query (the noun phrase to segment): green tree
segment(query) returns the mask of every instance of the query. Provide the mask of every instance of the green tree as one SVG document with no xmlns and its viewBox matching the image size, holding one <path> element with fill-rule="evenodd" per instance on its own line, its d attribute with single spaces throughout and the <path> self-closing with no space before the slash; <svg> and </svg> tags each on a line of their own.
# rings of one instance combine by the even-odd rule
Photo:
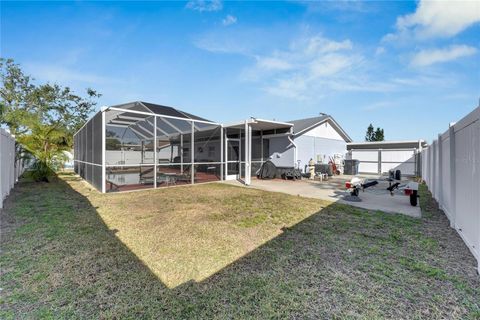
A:
<svg viewBox="0 0 480 320">
<path fill-rule="evenodd" d="M 373 124 L 370 124 L 367 129 L 366 135 L 365 137 L 365 141 L 371 141 L 369 142 L 378 141 L 384 141 L 384 130 L 378 127 L 375 130 Z"/>
<path fill-rule="evenodd" d="M 12 59 L 4 59 L 0 58 L 0 78 L 1 82 L 0 93 L 0 124 L 5 125 L 9 128 L 11 134 L 15 135 L 28 133 L 28 128 L 25 124 L 30 122 L 31 118 L 35 113 L 30 100 L 36 87 L 32 83 L 32 79 L 28 76 L 24 74 L 18 65 L 14 63 Z"/>
<path fill-rule="evenodd" d="M 366 135 L 365 137 L 365 141 L 373 141 L 375 133 L 374 132 L 374 128 L 372 124 L 370 124 L 367 129 Z"/>
<path fill-rule="evenodd" d="M 38 180 L 48 181 L 48 177 L 57 167 L 58 163 L 63 161 L 65 157 L 64 152 L 71 150 L 73 143 L 73 135 L 86 121 L 96 105 L 96 99 L 101 96 L 95 90 L 87 89 L 87 98 L 79 97 L 68 87 L 63 87 L 57 84 L 45 84 L 35 85 L 31 77 L 24 74 L 19 65 L 12 60 L 0 59 L 1 78 L 0 99 L 0 124 L 8 127 L 11 133 L 15 135 L 16 139 L 36 160 L 34 167 L 34 177 Z"/>
<path fill-rule="evenodd" d="M 382 141 L 386 140 L 384 138 L 384 130 L 380 128 L 377 128 L 375 132 L 375 140 L 373 141 Z"/>
</svg>

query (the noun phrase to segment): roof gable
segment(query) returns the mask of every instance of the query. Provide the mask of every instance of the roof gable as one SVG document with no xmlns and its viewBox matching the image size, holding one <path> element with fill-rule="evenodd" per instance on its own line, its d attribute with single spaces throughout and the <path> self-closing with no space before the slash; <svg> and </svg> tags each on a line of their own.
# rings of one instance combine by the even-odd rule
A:
<svg viewBox="0 0 480 320">
<path fill-rule="evenodd" d="M 293 124 L 294 125 L 293 130 L 294 134 L 300 134 L 300 133 L 312 128 L 321 123 L 329 117 L 325 115 L 323 116 L 315 117 L 296 120 L 288 121 L 288 122 Z"/>
<path fill-rule="evenodd" d="M 299 136 L 311 130 L 327 121 L 340 135 L 346 142 L 352 142 L 352 139 L 348 135 L 333 118 L 329 115 L 324 115 L 316 117 L 294 120 L 288 122 L 294 124 L 293 131 L 295 136 Z"/>
</svg>

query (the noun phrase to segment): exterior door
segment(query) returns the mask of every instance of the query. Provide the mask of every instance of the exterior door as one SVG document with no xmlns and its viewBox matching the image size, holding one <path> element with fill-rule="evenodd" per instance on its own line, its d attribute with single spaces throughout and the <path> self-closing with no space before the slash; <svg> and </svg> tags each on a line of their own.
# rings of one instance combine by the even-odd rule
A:
<svg viewBox="0 0 480 320">
<path fill-rule="evenodd" d="M 240 177 L 240 170 L 241 148 L 241 144 L 239 139 L 231 139 L 227 138 L 226 141 L 226 171 L 225 169 L 226 175 L 226 180 L 238 180 Z"/>
</svg>

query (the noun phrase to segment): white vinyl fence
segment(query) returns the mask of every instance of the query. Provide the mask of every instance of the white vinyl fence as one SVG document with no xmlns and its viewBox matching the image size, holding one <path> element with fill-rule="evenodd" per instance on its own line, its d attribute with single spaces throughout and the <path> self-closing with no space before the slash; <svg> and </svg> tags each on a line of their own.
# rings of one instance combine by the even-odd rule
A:
<svg viewBox="0 0 480 320">
<path fill-rule="evenodd" d="M 0 208 L 4 207 L 3 206 L 3 201 L 18 180 L 18 177 L 23 173 L 24 169 L 22 160 L 15 160 L 15 140 L 13 136 L 2 128 L 0 128 L 0 197 Z"/>
<path fill-rule="evenodd" d="M 422 153 L 422 176 L 436 200 L 449 219 L 452 228 L 456 229 L 479 263 L 478 269 L 480 273 L 480 106 L 442 134 L 426 149 Z"/>
</svg>

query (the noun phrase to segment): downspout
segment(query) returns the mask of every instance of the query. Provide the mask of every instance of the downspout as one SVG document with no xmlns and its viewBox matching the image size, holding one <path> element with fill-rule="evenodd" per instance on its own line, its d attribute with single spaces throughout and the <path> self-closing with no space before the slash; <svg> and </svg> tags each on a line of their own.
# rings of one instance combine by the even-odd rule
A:
<svg viewBox="0 0 480 320">
<path fill-rule="evenodd" d="M 297 146 L 293 139 L 292 140 L 291 135 L 288 135 L 287 138 L 294 147 L 294 169 L 297 164 Z"/>
</svg>

